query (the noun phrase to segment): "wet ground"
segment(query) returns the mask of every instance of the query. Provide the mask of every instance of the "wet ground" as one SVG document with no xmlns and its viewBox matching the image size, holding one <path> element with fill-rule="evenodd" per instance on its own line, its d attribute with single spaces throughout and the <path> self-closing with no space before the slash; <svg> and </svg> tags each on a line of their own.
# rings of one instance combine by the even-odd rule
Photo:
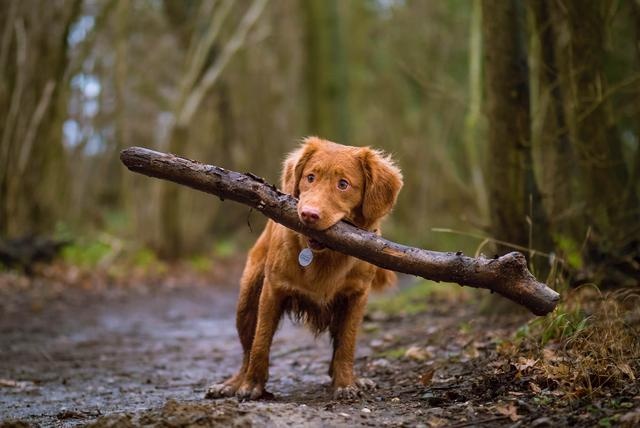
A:
<svg viewBox="0 0 640 428">
<path fill-rule="evenodd" d="M 272 348 L 269 390 L 277 396 L 271 401 L 239 402 L 235 399 L 204 400 L 206 387 L 231 375 L 240 363 L 240 348 L 234 326 L 236 287 L 194 286 L 182 285 L 178 287 L 141 287 L 125 289 L 89 290 L 74 289 L 33 298 L 17 298 L 3 305 L 0 321 L 0 420 L 6 425 L 71 426 L 93 424 L 97 426 L 419 426 L 493 426 L 498 425 L 553 426 L 576 423 L 532 397 L 543 393 L 531 389 L 532 379 L 522 375 L 522 368 L 495 357 L 500 337 L 507 336 L 524 320 L 501 321 L 499 330 L 488 318 L 479 316 L 469 301 L 434 300 L 428 312 L 397 317 L 375 313 L 367 316 L 359 342 L 356 367 L 359 373 L 376 381 L 378 389 L 353 402 L 332 401 L 327 372 L 331 352 L 327 336 L 316 337 L 287 320 L 278 331 Z"/>
</svg>

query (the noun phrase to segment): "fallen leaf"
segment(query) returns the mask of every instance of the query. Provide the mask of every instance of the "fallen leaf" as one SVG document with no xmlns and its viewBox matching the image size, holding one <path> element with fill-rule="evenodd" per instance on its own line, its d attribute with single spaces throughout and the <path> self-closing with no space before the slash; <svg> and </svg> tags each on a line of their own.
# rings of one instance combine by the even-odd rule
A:
<svg viewBox="0 0 640 428">
<path fill-rule="evenodd" d="M 515 353 L 516 351 L 516 347 L 512 342 L 508 341 L 504 341 L 500 343 L 499 343 L 496 348 L 497 352 L 502 355 L 511 355 Z"/>
<path fill-rule="evenodd" d="M 590 391 L 586 388 L 582 387 L 577 387 L 572 391 L 573 395 L 577 398 L 581 398 L 583 397 L 588 396 Z"/>
<path fill-rule="evenodd" d="M 516 363 L 512 363 L 512 364 L 519 372 L 523 372 L 529 369 L 530 368 L 534 367 L 538 360 L 534 360 L 529 358 L 521 357 L 520 357 Z"/>
<path fill-rule="evenodd" d="M 567 364 L 561 363 L 556 366 L 551 366 L 549 371 L 551 375 L 550 377 L 553 379 L 560 379 L 568 377 L 571 372 L 571 368 Z"/>
<path fill-rule="evenodd" d="M 635 380 L 635 375 L 633 369 L 626 363 L 618 363 L 617 366 L 620 371 L 628 376 L 631 380 Z"/>
<path fill-rule="evenodd" d="M 558 358 L 554 350 L 546 348 L 544 349 L 543 350 L 543 359 L 546 361 L 555 362 Z"/>
<path fill-rule="evenodd" d="M 405 351 L 404 357 L 415 360 L 420 361 L 426 360 L 428 358 L 432 357 L 428 351 L 424 348 L 416 346 L 411 346 Z"/>
<path fill-rule="evenodd" d="M 0 379 L 0 387 L 4 387 L 19 388 L 21 389 L 26 388 L 33 385 L 33 383 L 28 381 L 18 381 L 10 379 Z"/>
<path fill-rule="evenodd" d="M 529 387 L 531 391 L 535 394 L 539 394 L 543 391 L 542 390 L 537 384 L 533 382 L 529 382 Z"/>
<path fill-rule="evenodd" d="M 522 416 L 517 414 L 517 410 L 516 406 L 512 403 L 509 403 L 505 405 L 496 405 L 495 407 L 496 411 L 502 415 L 509 417 L 510 420 L 514 422 L 520 419 Z"/>
<path fill-rule="evenodd" d="M 627 413 L 621 416 L 619 420 L 623 425 L 624 426 L 638 426 L 639 423 L 640 425 L 640 408 L 638 408 L 633 411 Z"/>
<path fill-rule="evenodd" d="M 421 384 L 425 386 L 428 386 L 431 382 L 436 369 L 430 368 L 420 375 L 419 379 Z"/>
<path fill-rule="evenodd" d="M 428 426 L 431 427 L 437 428 L 438 427 L 442 427 L 450 424 L 448 420 L 446 419 L 441 418 L 433 416 L 430 416 L 427 421 Z"/>
<path fill-rule="evenodd" d="M 465 348 L 464 354 L 467 358 L 472 359 L 478 358 L 480 354 L 478 350 L 478 348 L 475 343 L 470 344 L 467 348 Z"/>
</svg>

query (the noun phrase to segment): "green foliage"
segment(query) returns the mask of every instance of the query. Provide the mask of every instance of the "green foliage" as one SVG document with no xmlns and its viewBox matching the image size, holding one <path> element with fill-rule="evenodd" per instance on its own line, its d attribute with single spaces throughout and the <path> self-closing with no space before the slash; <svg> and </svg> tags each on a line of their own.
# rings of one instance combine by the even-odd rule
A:
<svg viewBox="0 0 640 428">
<path fill-rule="evenodd" d="M 216 241 L 215 245 L 213 250 L 214 256 L 218 257 L 223 258 L 229 257 L 237 253 L 238 249 L 234 240 L 230 239 L 223 239 L 225 240 Z"/>
<path fill-rule="evenodd" d="M 147 268 L 160 264 L 161 262 L 158 258 L 157 254 L 152 250 L 148 248 L 141 248 L 132 254 L 131 258 L 133 265 L 138 267 Z"/>
<path fill-rule="evenodd" d="M 459 286 L 441 284 L 430 281 L 422 280 L 407 288 L 393 295 L 381 297 L 374 300 L 370 303 L 369 307 L 371 311 L 380 311 L 389 315 L 411 315 L 426 311 L 429 307 L 429 298 L 435 294 L 446 295 L 458 294 L 463 292 Z"/>
<path fill-rule="evenodd" d="M 206 273 L 211 271 L 213 265 L 212 258 L 205 255 L 198 255 L 190 258 L 188 262 L 191 267 L 196 271 L 202 273 Z"/>
<path fill-rule="evenodd" d="M 605 417 L 599 420 L 598 425 L 598 426 L 608 428 L 612 426 L 613 426 L 613 424 L 617 419 L 617 417 L 613 416 L 609 417 Z"/>
<path fill-rule="evenodd" d="M 91 268 L 95 267 L 106 257 L 111 253 L 112 249 L 109 245 L 98 240 L 80 240 L 80 241 L 65 247 L 62 252 L 62 257 L 66 262 L 80 267 Z"/>
<path fill-rule="evenodd" d="M 121 209 L 113 209 L 107 211 L 105 215 L 105 225 L 104 230 L 108 233 L 121 236 L 126 233 L 130 226 L 130 221 L 129 217 L 125 211 Z"/>
<path fill-rule="evenodd" d="M 376 354 L 376 356 L 383 358 L 392 359 L 398 359 L 402 358 L 405 354 L 406 352 L 406 348 L 404 347 L 400 347 L 396 348 L 392 348 Z"/>
<path fill-rule="evenodd" d="M 566 236 L 562 235 L 556 238 L 558 248 L 562 253 L 566 261 L 571 267 L 579 269 L 582 268 L 582 258 L 580 249 L 577 243 L 572 239 Z"/>
<path fill-rule="evenodd" d="M 526 54 L 528 97 L 522 98 L 521 108 L 530 108 L 530 142 L 508 135 L 505 139 L 487 138 L 492 123 L 507 123 L 479 113 L 494 91 L 482 77 L 495 61 L 481 61 L 510 54 L 501 43 L 482 47 L 480 2 L 475 0 L 419 1 L 316 0 L 305 2 L 269 2 L 256 29 L 279 28 L 270 38 L 255 32 L 224 69 L 218 90 L 209 91 L 184 129 L 166 137 L 181 147 L 180 155 L 259 175 L 275 184 L 284 154 L 295 146 L 295 138 L 314 133 L 353 145 L 369 145 L 391 152 L 404 172 L 405 188 L 384 230 L 385 237 L 414 246 L 473 254 L 478 244 L 489 255 L 493 242 L 470 234 L 432 233 L 434 227 L 486 232 L 503 215 L 487 215 L 487 201 L 498 203 L 497 211 L 503 214 L 516 205 L 485 188 L 501 168 L 519 162 L 496 162 L 487 144 L 494 139 L 500 154 L 513 149 L 513 159 L 520 159 L 530 146 L 533 164 L 524 168 L 528 197 L 518 191 L 520 209 L 511 226 L 518 232 L 494 237 L 555 254 L 574 270 L 592 273 L 588 234 L 598 238 L 596 250 L 605 259 L 620 252 L 627 259 L 630 251 L 617 244 L 622 236 L 632 238 L 637 227 L 633 210 L 637 205 L 638 106 L 630 100 L 637 82 L 637 2 L 617 2 L 602 20 L 597 2 L 566 2 L 569 9 L 558 12 L 559 2 L 531 2 L 517 8 L 518 19 L 531 25 L 506 34 L 506 40 L 519 40 L 512 54 Z M 232 1 L 229 15 L 205 2 L 171 2 L 172 8 L 121 2 L 115 19 L 100 20 L 112 7 L 82 7 L 45 31 L 26 27 L 27 49 L 37 60 L 25 68 L 40 84 L 13 79 L 15 60 L 3 72 L 8 86 L 0 94 L 0 105 L 7 105 L 16 94 L 24 94 L 19 116 L 0 110 L 0 120 L 11 133 L 0 150 L 7 155 L 0 169 L 10 191 L 0 199 L 0 231 L 8 237 L 27 231 L 50 231 L 52 222 L 63 219 L 56 229 L 58 237 L 90 236 L 101 232 L 126 242 L 116 249 L 109 241 L 76 243 L 65 252 L 68 260 L 91 266 L 113 254 L 133 265 L 155 266 L 156 255 L 138 247 L 173 248 L 169 241 L 181 242 L 180 258 L 203 250 L 224 258 L 243 248 L 248 223 L 262 223 L 241 207 L 182 189 L 171 199 L 158 181 L 132 174 L 119 163 L 118 152 L 125 146 L 158 139 L 158 128 L 139 124 L 164 122 L 167 116 L 181 117 L 182 103 L 167 102 L 165 94 L 185 94 L 200 82 L 217 49 L 226 45 L 248 4 Z M 56 85 L 56 101 L 36 128 L 33 150 L 20 149 L 29 128 L 19 125 L 37 109 L 48 81 Z M 54 36 L 53 28 L 76 28 L 74 14 L 103 23 L 86 30 L 73 44 Z M 28 2 L 16 2 L 17 12 L 6 16 L 8 29 L 26 18 L 47 23 L 41 9 Z M 552 227 L 538 227 L 536 208 L 543 206 Z M 556 248 L 535 244 L 550 229 Z M 223 30 L 213 44 L 211 25 L 218 17 Z M 26 154 L 32 180 L 23 178 L 21 153 Z M 197 257 L 189 262 L 198 270 L 208 269 L 208 261 Z M 538 183 L 546 202 L 539 204 L 530 188 Z M 513 176 L 496 182 L 503 190 L 522 177 Z M 126 57 L 137 58 L 136 67 L 114 67 L 112 63 L 126 64 Z M 64 138 L 57 120 L 76 129 Z M 408 302 L 407 312 L 419 312 L 425 305 Z M 512 28 L 498 23 L 494 9 L 488 18 L 504 31 Z M 557 16 L 552 25 L 535 17 Z M 15 43 L 4 53 L 15 59 Z M 78 61 L 94 64 L 90 70 L 79 66 Z M 55 73 L 58 69 L 73 70 L 71 75 Z M 163 217 L 166 206 L 176 215 Z M 526 226 L 525 217 L 533 219 L 533 228 Z M 49 59 L 65 67 L 50 67 Z M 72 7 L 61 2 L 60 12 Z M 146 55 L 151 45 L 158 54 Z M 507 118 L 518 112 L 507 108 Z"/>
<path fill-rule="evenodd" d="M 569 308 L 561 304 L 550 314 L 544 317 L 537 318 L 518 329 L 515 335 L 517 339 L 536 338 L 540 345 L 544 346 L 551 341 L 564 340 L 583 330 L 588 324 L 589 318 L 580 307 Z"/>
<path fill-rule="evenodd" d="M 393 315 L 402 314 L 410 315 L 426 311 L 428 307 L 427 297 L 433 292 L 434 283 L 426 281 L 421 281 L 406 289 L 402 290 L 397 294 L 372 301 L 370 305 L 370 310 L 375 311 L 381 311 L 387 314 Z"/>
<path fill-rule="evenodd" d="M 459 327 L 459 331 L 463 334 L 469 334 L 473 331 L 473 327 L 470 322 L 465 321 L 465 322 L 460 323 Z"/>
<path fill-rule="evenodd" d="M 534 403 L 540 406 L 548 406 L 553 403 L 553 397 L 549 395 L 538 395 L 534 397 L 533 398 Z"/>
</svg>

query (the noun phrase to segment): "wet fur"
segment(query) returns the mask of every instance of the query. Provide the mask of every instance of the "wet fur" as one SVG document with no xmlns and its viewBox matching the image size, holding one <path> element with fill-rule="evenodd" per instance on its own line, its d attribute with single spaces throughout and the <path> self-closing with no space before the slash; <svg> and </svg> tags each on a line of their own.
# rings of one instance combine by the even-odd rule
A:
<svg viewBox="0 0 640 428">
<path fill-rule="evenodd" d="M 249 253 L 241 281 L 236 323 L 243 349 L 243 363 L 238 373 L 222 384 L 216 385 L 209 390 L 208 396 L 213 397 L 236 395 L 241 398 L 259 398 L 268 394 L 264 388 L 268 375 L 269 352 L 273 336 L 284 314 L 308 326 L 317 335 L 329 329 L 333 345 L 333 355 L 329 371 L 337 398 L 351 397 L 363 384 L 353 374 L 356 335 L 363 317 L 369 290 L 385 287 L 395 281 L 395 274 L 349 256 L 329 250 L 314 251 L 314 259 L 310 266 L 303 268 L 297 262 L 298 253 L 308 245 L 305 237 L 269 220 L 263 232 Z M 389 157 L 374 149 L 343 146 L 313 137 L 306 138 L 299 149 L 289 154 L 283 166 L 282 187 L 284 191 L 300 198 L 299 207 L 310 202 L 318 205 L 326 224 L 318 225 L 318 229 L 323 229 L 344 218 L 363 228 L 380 232 L 380 221 L 391 210 L 402 184 L 402 176 Z M 346 174 L 353 185 L 349 192 L 337 192 L 330 185 L 337 167 L 338 174 Z M 323 181 L 312 187 L 307 183 L 300 184 L 303 175 L 313 167 Z"/>
</svg>

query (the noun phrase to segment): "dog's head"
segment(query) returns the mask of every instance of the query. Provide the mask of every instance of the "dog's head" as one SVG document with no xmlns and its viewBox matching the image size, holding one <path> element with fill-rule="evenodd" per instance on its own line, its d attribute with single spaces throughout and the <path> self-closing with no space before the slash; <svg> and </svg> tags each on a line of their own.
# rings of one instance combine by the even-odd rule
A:
<svg viewBox="0 0 640 428">
<path fill-rule="evenodd" d="M 344 146 L 314 137 L 307 137 L 300 148 L 289 154 L 284 163 L 282 182 L 282 190 L 299 198 L 298 213 L 300 219 L 305 225 L 320 230 L 326 229 L 343 219 L 368 229 L 389 213 L 395 202 L 402 185 L 402 175 L 389 156 L 367 147 L 358 147 Z"/>
</svg>

